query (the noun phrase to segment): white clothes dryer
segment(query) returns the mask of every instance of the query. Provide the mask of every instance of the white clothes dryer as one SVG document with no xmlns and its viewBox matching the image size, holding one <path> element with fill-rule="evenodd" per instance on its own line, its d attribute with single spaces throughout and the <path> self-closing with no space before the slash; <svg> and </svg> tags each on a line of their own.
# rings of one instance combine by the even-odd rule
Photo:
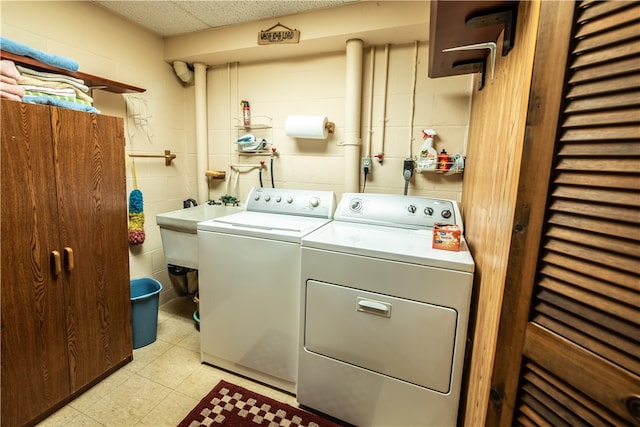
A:
<svg viewBox="0 0 640 427">
<path fill-rule="evenodd" d="M 409 196 L 349 193 L 343 195 L 334 215 L 334 221 L 303 238 L 301 264 L 301 317 L 297 400 L 301 404 L 358 426 L 456 426 L 474 269 L 474 261 L 463 238 L 459 252 L 432 249 L 432 234 L 435 221 L 463 226 L 456 201 Z"/>
<path fill-rule="evenodd" d="M 301 190 L 270 188 L 253 188 L 247 198 L 246 211 L 198 223 L 198 235 L 201 356 L 202 361 L 240 374 L 294 394 L 297 377 L 297 359 L 299 316 L 300 241 L 303 236 L 330 222 L 335 208 L 335 193 L 328 191 Z"/>
</svg>

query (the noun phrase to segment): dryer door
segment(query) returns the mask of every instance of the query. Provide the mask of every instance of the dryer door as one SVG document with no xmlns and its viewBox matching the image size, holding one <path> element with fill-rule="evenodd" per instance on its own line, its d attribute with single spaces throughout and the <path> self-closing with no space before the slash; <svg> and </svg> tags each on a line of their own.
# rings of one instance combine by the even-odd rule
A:
<svg viewBox="0 0 640 427">
<path fill-rule="evenodd" d="M 443 393 L 448 393 L 450 389 L 457 315 L 454 309 L 385 295 L 312 280 L 306 282 L 306 305 L 304 343 L 306 350 L 372 371 Z"/>
</svg>

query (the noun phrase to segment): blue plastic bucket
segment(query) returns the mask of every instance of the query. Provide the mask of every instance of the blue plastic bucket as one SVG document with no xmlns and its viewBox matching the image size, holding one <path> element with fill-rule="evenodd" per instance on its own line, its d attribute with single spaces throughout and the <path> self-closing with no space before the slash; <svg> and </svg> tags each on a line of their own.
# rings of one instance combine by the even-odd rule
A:
<svg viewBox="0 0 640 427">
<path fill-rule="evenodd" d="M 131 312 L 133 347 L 135 349 L 145 346 L 154 342 L 157 337 L 157 324 L 159 301 L 159 294 L 162 290 L 162 286 L 160 282 L 151 278 L 130 279 Z"/>
</svg>

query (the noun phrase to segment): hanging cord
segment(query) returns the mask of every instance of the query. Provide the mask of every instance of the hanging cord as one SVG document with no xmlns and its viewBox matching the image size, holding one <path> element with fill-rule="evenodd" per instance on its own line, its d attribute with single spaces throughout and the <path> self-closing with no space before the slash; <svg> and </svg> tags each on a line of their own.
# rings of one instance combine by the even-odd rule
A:
<svg viewBox="0 0 640 427">
<path fill-rule="evenodd" d="M 273 155 L 270 160 L 270 176 L 271 178 L 272 188 L 275 188 L 274 180 L 273 169 Z"/>
<path fill-rule="evenodd" d="M 366 185 L 368 173 L 369 173 L 368 168 L 364 168 L 364 176 L 362 192 L 363 194 L 365 191 Z"/>
<path fill-rule="evenodd" d="M 271 178 L 272 188 L 275 188 L 274 177 L 273 170 L 274 158 L 276 154 L 276 148 L 274 147 L 272 147 L 272 151 L 270 161 L 270 172 Z"/>
<path fill-rule="evenodd" d="M 259 178 L 260 187 L 263 188 L 262 171 L 264 167 L 264 161 L 260 161 Z"/>
</svg>

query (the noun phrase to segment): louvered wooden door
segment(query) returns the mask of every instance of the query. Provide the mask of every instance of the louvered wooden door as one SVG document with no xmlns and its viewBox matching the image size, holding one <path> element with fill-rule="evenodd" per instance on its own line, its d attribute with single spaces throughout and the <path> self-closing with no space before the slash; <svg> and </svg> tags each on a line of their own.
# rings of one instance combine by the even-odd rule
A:
<svg viewBox="0 0 640 427">
<path fill-rule="evenodd" d="M 563 99 L 560 105 L 555 144 L 538 259 L 513 261 L 509 277 L 532 268 L 532 282 L 521 281 L 519 289 L 506 296 L 514 309 L 503 308 L 496 366 L 492 383 L 492 406 L 488 415 L 489 424 L 574 426 L 583 425 L 640 425 L 640 2 L 596 2 L 586 1 L 559 6 L 573 16 L 567 25 L 569 52 L 565 76 Z M 500 367 L 514 362 L 521 371 L 516 390 L 508 390 L 508 370 Z M 519 311 L 529 317 L 523 326 L 512 324 Z M 521 355 L 512 355 L 514 346 L 523 350 Z M 549 6 L 542 2 L 541 17 Z M 526 208 L 536 210 L 534 199 Z M 542 139 L 531 143 L 546 144 Z M 522 303 L 526 297 L 531 304 Z"/>
</svg>

